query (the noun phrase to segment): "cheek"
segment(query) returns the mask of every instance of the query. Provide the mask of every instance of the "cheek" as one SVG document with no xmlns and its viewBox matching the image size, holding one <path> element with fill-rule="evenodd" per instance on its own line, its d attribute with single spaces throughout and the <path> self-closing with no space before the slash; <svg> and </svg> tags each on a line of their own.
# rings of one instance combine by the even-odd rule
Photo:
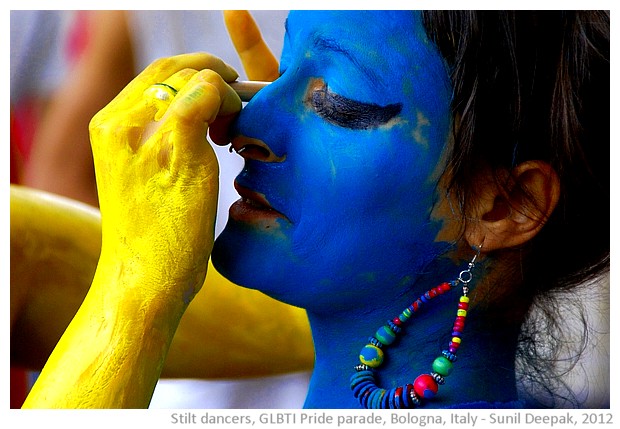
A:
<svg viewBox="0 0 620 429">
<path fill-rule="evenodd" d="M 436 227 L 421 240 L 420 230 L 429 227 L 430 212 L 436 197 L 433 175 L 439 156 L 428 147 L 416 144 L 405 138 L 413 132 L 411 128 L 403 127 L 398 129 L 382 130 L 366 133 L 353 133 L 342 130 L 333 130 L 320 136 L 311 136 L 317 142 L 329 141 L 329 145 L 313 144 L 313 153 L 299 154 L 297 203 L 302 207 L 294 238 L 296 250 L 308 255 L 319 249 L 331 248 L 332 259 L 338 251 L 351 246 L 363 249 L 367 253 L 374 250 L 366 247 L 383 246 L 391 242 L 398 243 L 426 241 L 435 239 Z"/>
</svg>

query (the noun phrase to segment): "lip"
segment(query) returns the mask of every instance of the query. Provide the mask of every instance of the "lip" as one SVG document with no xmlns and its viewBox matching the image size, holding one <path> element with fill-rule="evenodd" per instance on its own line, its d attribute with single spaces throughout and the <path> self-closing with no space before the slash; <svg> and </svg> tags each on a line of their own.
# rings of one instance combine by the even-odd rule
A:
<svg viewBox="0 0 620 429">
<path fill-rule="evenodd" d="M 236 180 L 233 186 L 241 197 L 230 208 L 229 215 L 233 220 L 250 223 L 254 223 L 268 221 L 274 221 L 277 219 L 283 219 L 290 222 L 286 216 L 273 208 L 264 196 L 240 185 Z"/>
</svg>

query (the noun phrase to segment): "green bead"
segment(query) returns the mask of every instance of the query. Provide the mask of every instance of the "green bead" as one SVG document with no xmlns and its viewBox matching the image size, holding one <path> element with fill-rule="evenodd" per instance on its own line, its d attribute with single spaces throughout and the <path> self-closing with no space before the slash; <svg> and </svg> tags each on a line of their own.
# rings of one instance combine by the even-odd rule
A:
<svg viewBox="0 0 620 429">
<path fill-rule="evenodd" d="M 385 345 L 389 345 L 393 343 L 394 342 L 396 338 L 396 334 L 387 326 L 383 326 L 378 329 L 378 330 L 375 335 L 375 338 Z"/>
<path fill-rule="evenodd" d="M 381 365 L 383 361 L 384 356 L 383 351 L 374 345 L 368 344 L 361 350 L 359 358 L 361 363 L 369 366 L 370 367 L 375 368 Z"/>
<path fill-rule="evenodd" d="M 432 365 L 433 371 L 443 376 L 447 376 L 451 373 L 453 368 L 453 364 L 444 356 L 440 356 L 435 359 Z"/>
</svg>

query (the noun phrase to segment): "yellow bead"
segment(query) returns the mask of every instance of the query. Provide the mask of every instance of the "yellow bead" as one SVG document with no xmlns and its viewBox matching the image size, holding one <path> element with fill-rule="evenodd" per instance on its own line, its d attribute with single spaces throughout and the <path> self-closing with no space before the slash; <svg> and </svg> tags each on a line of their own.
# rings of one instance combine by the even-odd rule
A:
<svg viewBox="0 0 620 429">
<path fill-rule="evenodd" d="M 465 296 L 461 296 L 460 298 L 460 302 L 468 303 L 469 301 L 469 297 Z"/>
<path fill-rule="evenodd" d="M 460 344 L 461 343 L 461 339 L 458 337 L 453 337 L 451 341 L 454 343 Z"/>
<path fill-rule="evenodd" d="M 460 310 L 457 310 L 457 316 L 461 316 L 465 317 L 467 315 L 467 311 L 462 309 L 458 309 Z"/>
</svg>

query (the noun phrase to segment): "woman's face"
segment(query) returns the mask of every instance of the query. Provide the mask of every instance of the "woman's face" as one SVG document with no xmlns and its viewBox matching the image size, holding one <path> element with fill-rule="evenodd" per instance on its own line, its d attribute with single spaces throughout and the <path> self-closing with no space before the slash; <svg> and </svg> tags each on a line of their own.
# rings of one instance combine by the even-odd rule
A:
<svg viewBox="0 0 620 429">
<path fill-rule="evenodd" d="M 443 222 L 433 219 L 430 213 L 440 193 L 437 187 L 441 156 L 447 142 L 451 122 L 449 108 L 451 90 L 448 74 L 434 45 L 427 38 L 418 12 L 386 11 L 315 11 L 289 14 L 279 79 L 258 94 L 242 111 L 233 129 L 233 145 L 245 159 L 245 167 L 235 181 L 242 199 L 231 207 L 229 223 L 214 245 L 213 258 L 216 268 L 235 283 L 264 291 L 275 298 L 316 311 L 359 306 L 411 284 L 426 265 L 447 247 L 435 241 Z"/>
</svg>

